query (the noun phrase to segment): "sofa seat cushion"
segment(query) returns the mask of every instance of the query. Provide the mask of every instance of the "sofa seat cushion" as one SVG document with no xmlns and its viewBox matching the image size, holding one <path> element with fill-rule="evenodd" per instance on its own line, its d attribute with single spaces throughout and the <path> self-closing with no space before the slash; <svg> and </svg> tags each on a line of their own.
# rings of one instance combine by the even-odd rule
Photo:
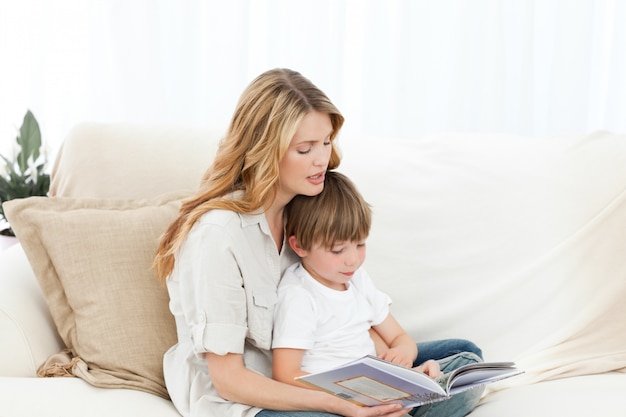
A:
<svg viewBox="0 0 626 417">
<path fill-rule="evenodd" d="M 58 375 L 67 371 L 86 380 L 95 386 L 131 388 L 145 391 L 168 398 L 162 371 L 162 355 L 176 340 L 175 324 L 168 307 L 168 297 L 166 289 L 157 279 L 151 267 L 159 237 L 177 214 L 182 194 L 176 193 L 154 199 L 138 200 L 108 200 L 34 197 L 11 201 L 5 205 L 5 210 L 35 273 L 61 338 L 71 353 L 72 360 L 39 370 L 44 375 Z"/>
<path fill-rule="evenodd" d="M 181 417 L 170 401 L 151 394 L 135 390 L 123 389 L 102 389 L 94 387 L 77 378 L 12 378 L 0 377 L 0 402 L 3 416 L 22 417 L 46 416 L 81 417 L 134 417 L 139 416 L 162 417 Z"/>
<path fill-rule="evenodd" d="M 508 417 L 577 416 L 615 416 L 622 415 L 626 409 L 626 398 L 623 394 L 626 390 L 626 374 L 618 373 L 599 374 L 558 379 L 514 388 L 491 393 L 483 398 L 478 407 L 467 417 L 483 417 L 504 416 Z"/>
</svg>

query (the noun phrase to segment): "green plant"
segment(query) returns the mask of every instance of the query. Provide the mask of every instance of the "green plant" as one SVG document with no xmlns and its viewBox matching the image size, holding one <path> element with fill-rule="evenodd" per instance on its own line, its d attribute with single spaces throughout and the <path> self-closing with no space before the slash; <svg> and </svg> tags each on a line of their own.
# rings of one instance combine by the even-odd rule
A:
<svg viewBox="0 0 626 417">
<path fill-rule="evenodd" d="M 18 145 L 17 154 L 10 159 L 0 154 L 0 168 L 0 220 L 6 220 L 2 206 L 5 201 L 33 196 L 46 196 L 49 190 L 50 180 L 49 174 L 44 172 L 47 162 L 46 157 L 42 150 L 41 134 L 39 125 L 31 111 L 29 109 L 25 115 L 16 140 Z M 15 236 L 10 227 L 0 232 L 6 235 Z"/>
</svg>

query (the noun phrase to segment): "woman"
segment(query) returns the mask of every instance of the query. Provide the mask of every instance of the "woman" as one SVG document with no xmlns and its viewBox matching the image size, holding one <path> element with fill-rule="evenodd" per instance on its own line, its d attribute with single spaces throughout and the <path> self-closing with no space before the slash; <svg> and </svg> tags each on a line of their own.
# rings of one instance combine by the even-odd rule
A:
<svg viewBox="0 0 626 417">
<path fill-rule="evenodd" d="M 176 407 L 183 416 L 247 417 L 292 416 L 325 416 L 324 412 L 348 416 L 399 416 L 407 412 L 394 405 L 364 408 L 322 392 L 288 385 L 271 379 L 271 342 L 276 291 L 282 272 L 298 259 L 284 241 L 284 208 L 296 194 L 315 195 L 323 189 L 325 172 L 338 166 L 340 159 L 334 143 L 344 119 L 325 94 L 299 73 L 285 69 L 274 69 L 261 74 L 248 87 L 241 96 L 226 134 L 197 194 L 183 203 L 178 217 L 162 237 L 155 261 L 156 273 L 167 285 L 170 296 L 170 308 L 176 319 L 178 342 L 164 355 L 164 371 L 167 388 Z"/>
</svg>

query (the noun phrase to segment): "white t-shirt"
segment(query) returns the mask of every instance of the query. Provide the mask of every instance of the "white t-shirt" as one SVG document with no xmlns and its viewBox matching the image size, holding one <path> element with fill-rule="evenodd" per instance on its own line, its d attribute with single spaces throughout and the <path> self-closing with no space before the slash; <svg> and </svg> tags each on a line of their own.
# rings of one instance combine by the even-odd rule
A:
<svg viewBox="0 0 626 417">
<path fill-rule="evenodd" d="M 283 242 L 283 251 L 279 255 L 264 214 L 246 215 L 224 210 L 213 210 L 203 215 L 192 228 L 176 258 L 175 266 L 167 282 L 171 309 L 176 321 L 178 343 L 165 353 L 163 367 L 166 385 L 174 404 L 183 416 L 251 417 L 260 412 L 259 408 L 227 401 L 218 395 L 212 383 L 203 353 L 210 352 L 222 355 L 230 352 L 242 354 L 247 367 L 271 378 L 271 344 L 274 306 L 277 300 L 276 290 L 283 271 L 299 258 Z"/>
<path fill-rule="evenodd" d="M 276 306 L 272 347 L 301 349 L 305 350 L 303 357 L 301 370 L 311 373 L 326 370 L 368 354 L 375 355 L 375 348 L 368 331 L 370 327 L 382 323 L 389 313 L 390 298 L 375 287 L 371 279 L 363 268 L 359 268 L 349 282 L 346 290 L 342 291 L 332 289 L 315 280 L 299 262 L 286 269 L 278 289 L 278 302 Z"/>
</svg>

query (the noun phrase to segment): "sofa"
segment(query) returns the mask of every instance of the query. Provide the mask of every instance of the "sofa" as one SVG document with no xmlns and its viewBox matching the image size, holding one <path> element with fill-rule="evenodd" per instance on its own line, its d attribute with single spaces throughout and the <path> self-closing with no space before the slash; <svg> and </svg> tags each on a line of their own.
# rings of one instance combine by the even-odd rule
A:
<svg viewBox="0 0 626 417">
<path fill-rule="evenodd" d="M 344 157 L 339 170 L 351 177 L 373 208 L 373 223 L 365 266 L 379 287 L 392 296 L 392 313 L 416 340 L 467 338 L 477 343 L 488 361 L 515 361 L 524 374 L 490 385 L 471 417 L 623 416 L 626 409 L 626 151 L 626 135 L 601 131 L 535 138 L 500 134 L 442 133 L 412 140 L 340 136 L 337 143 Z M 50 196 L 15 200 L 4 205 L 19 242 L 0 253 L 0 415 L 4 417 L 30 416 L 178 416 L 162 380 L 161 356 L 176 338 L 165 288 L 155 280 L 150 265 L 158 237 L 177 212 L 181 200 L 192 193 L 213 156 L 222 133 L 219 129 L 82 122 L 68 133 L 52 167 Z"/>
</svg>

